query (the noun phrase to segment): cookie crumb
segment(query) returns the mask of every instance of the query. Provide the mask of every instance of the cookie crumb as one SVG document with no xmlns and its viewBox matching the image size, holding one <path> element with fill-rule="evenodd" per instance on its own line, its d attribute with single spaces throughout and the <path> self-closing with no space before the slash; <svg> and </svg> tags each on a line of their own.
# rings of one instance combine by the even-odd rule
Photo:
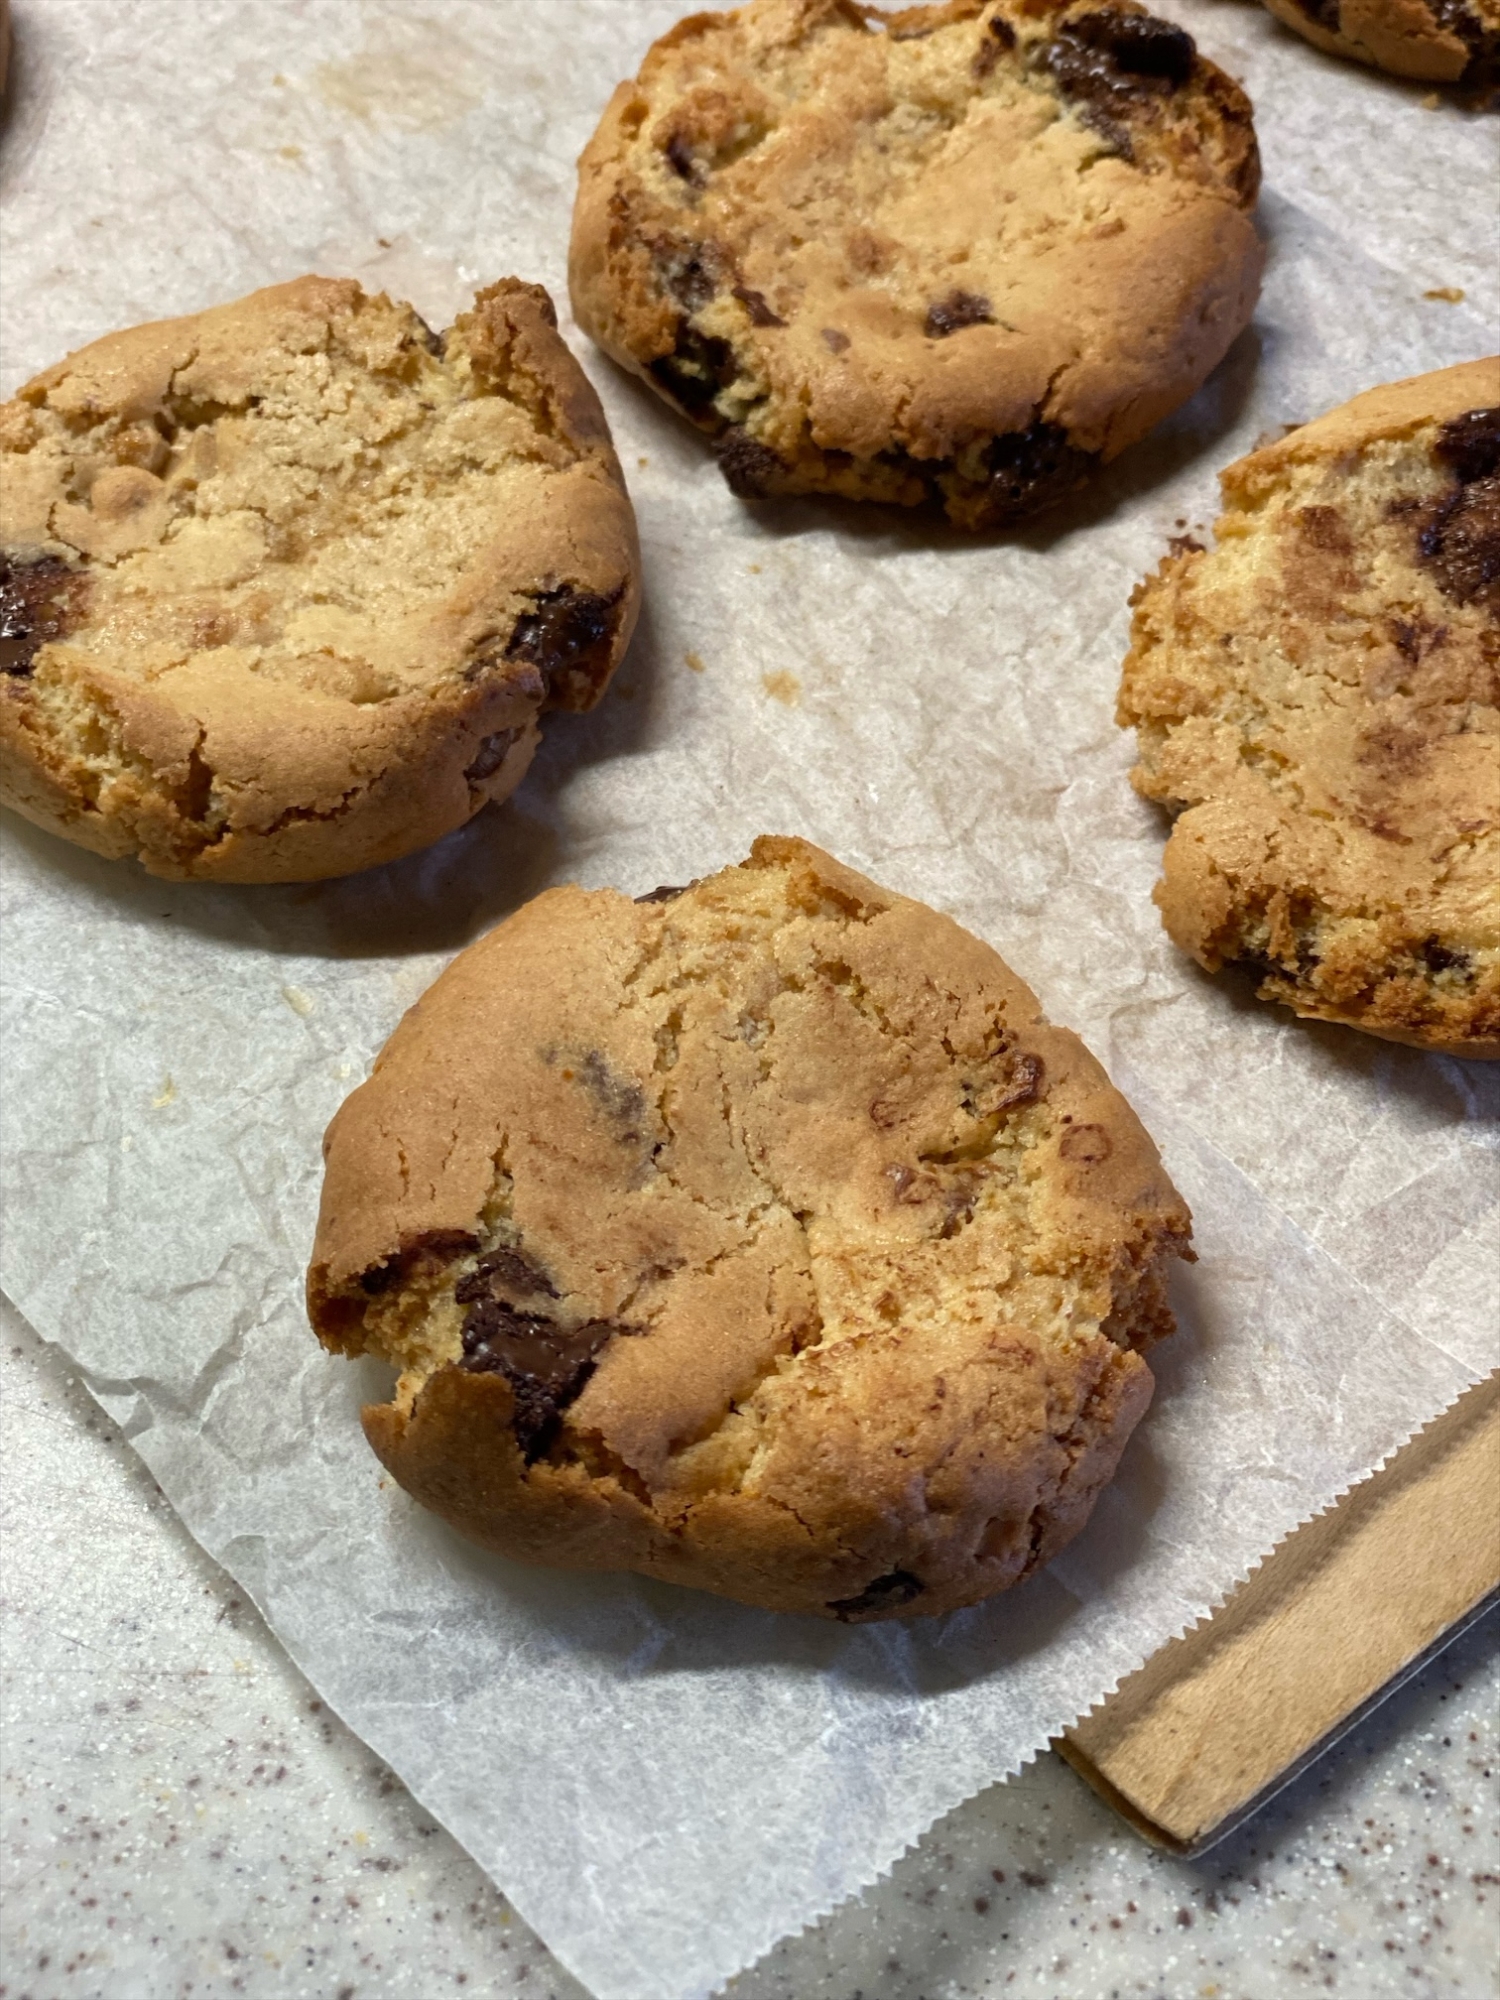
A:
<svg viewBox="0 0 1500 2000">
<path fill-rule="evenodd" d="M 281 996 L 290 1009 L 300 1017 L 307 1018 L 314 1012 L 316 1003 L 312 997 L 297 987 L 285 985 L 281 989 Z"/>
<path fill-rule="evenodd" d="M 156 1109 L 166 1108 L 176 1100 L 177 1092 L 174 1080 L 169 1076 L 165 1076 L 158 1092 L 151 1100 L 151 1108 Z"/>
<path fill-rule="evenodd" d="M 1420 108 L 1427 111 L 1433 111 L 1441 108 L 1442 98 L 1437 92 L 1430 92 L 1420 100 Z"/>
<path fill-rule="evenodd" d="M 789 708 L 799 705 L 801 697 L 801 683 L 797 676 L 785 669 L 763 674 L 762 683 L 766 694 L 772 699 Z"/>
<path fill-rule="evenodd" d="M 684 653 L 684 662 L 690 671 L 696 674 L 703 674 L 706 670 L 706 664 L 700 655 L 696 651 L 690 650 Z"/>
<path fill-rule="evenodd" d="M 1457 287 L 1438 287 L 1424 291 L 1424 299 L 1446 302 L 1454 304 L 1462 303 L 1466 296 L 1465 289 Z"/>
</svg>

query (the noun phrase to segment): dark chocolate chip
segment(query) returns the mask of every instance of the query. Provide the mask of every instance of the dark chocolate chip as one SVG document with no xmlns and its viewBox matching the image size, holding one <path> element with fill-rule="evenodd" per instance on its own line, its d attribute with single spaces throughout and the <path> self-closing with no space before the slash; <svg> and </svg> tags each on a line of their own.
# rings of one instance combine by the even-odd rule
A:
<svg viewBox="0 0 1500 2000">
<path fill-rule="evenodd" d="M 1473 959 L 1467 951 L 1447 947 L 1435 934 L 1429 936 L 1420 947 L 1420 955 L 1429 970 L 1435 974 L 1448 970 L 1456 970 L 1467 973 L 1472 969 Z"/>
<path fill-rule="evenodd" d="M 843 1621 L 873 1613 L 885 1613 L 906 1605 L 923 1593 L 925 1587 L 922 1581 L 910 1572 L 898 1569 L 876 1578 L 855 1596 L 828 1602 L 827 1608 Z"/>
<path fill-rule="evenodd" d="M 700 171 L 687 138 L 681 132 L 673 132 L 664 149 L 666 157 L 673 169 L 683 180 L 695 185 L 701 184 Z"/>
<path fill-rule="evenodd" d="M 1340 0 L 1296 0 L 1299 10 L 1316 25 L 1331 34 L 1338 34 L 1340 30 Z"/>
<path fill-rule="evenodd" d="M 1461 484 L 1469 484 L 1500 473 L 1500 407 L 1469 411 L 1445 425 L 1433 449 L 1436 458 L 1455 473 Z"/>
<path fill-rule="evenodd" d="M 1148 14 L 1129 14 L 1107 9 L 1068 19 L 1061 32 L 1086 47 L 1108 56 L 1122 72 L 1133 77 L 1156 79 L 1175 89 L 1187 81 L 1192 73 L 1196 51 L 1195 41 L 1186 30 Z"/>
<path fill-rule="evenodd" d="M 1461 484 L 1447 499 L 1441 502 L 1418 535 L 1418 555 L 1432 569 L 1443 591 L 1460 604 L 1479 603 L 1500 611 L 1500 473 Z"/>
<path fill-rule="evenodd" d="M 925 330 L 929 338 L 943 338 L 975 325 L 994 324 L 994 317 L 990 301 L 984 296 L 956 289 L 943 299 L 930 306 L 926 315 Z"/>
<path fill-rule="evenodd" d="M 741 428 L 737 426 L 729 429 L 715 447 L 721 471 L 732 492 L 742 499 L 762 498 L 775 491 L 778 478 L 785 473 L 784 463 L 773 450 L 751 437 Z"/>
<path fill-rule="evenodd" d="M 528 1465 L 548 1449 L 559 1428 L 562 1412 L 576 1399 L 593 1373 L 601 1350 L 623 1329 L 613 1321 L 592 1320 L 570 1329 L 541 1314 L 517 1312 L 497 1299 L 478 1299 L 467 1312 L 462 1329 L 463 1367 L 471 1373 L 502 1373 L 514 1392 L 513 1430 Z"/>
<path fill-rule="evenodd" d="M 731 288 L 733 296 L 744 305 L 753 324 L 760 327 L 783 327 L 787 322 L 774 311 L 760 291 L 737 284 Z"/>
<path fill-rule="evenodd" d="M 556 1297 L 557 1293 L 550 1279 L 542 1269 L 517 1250 L 502 1246 L 480 1257 L 473 1271 L 458 1282 L 453 1293 L 458 1303 L 468 1304 L 480 1299 L 537 1296 Z"/>
<path fill-rule="evenodd" d="M 982 80 L 990 75 L 997 65 L 1002 52 L 1014 51 L 1017 39 L 1013 26 L 1000 15 L 990 21 L 973 60 L 972 71 L 975 77 Z"/>
<path fill-rule="evenodd" d="M 359 1279 L 361 1288 L 367 1295 L 377 1296 L 385 1292 L 396 1282 L 402 1271 L 402 1261 L 398 1258 L 364 1272 Z"/>
<path fill-rule="evenodd" d="M 37 653 L 47 644 L 65 638 L 80 620 L 88 584 L 88 576 L 51 555 L 31 561 L 0 554 L 0 673 L 17 679 L 30 677 Z"/>
<path fill-rule="evenodd" d="M 574 706 L 587 699 L 607 672 L 619 624 L 624 585 L 606 595 L 565 584 L 533 594 L 532 608 L 517 619 L 505 648 L 505 659 L 535 665 L 548 685 L 548 706 Z"/>
<path fill-rule="evenodd" d="M 679 323 L 672 352 L 650 363 L 651 376 L 691 417 L 709 413 L 716 397 L 737 375 L 738 367 L 731 345 L 719 337 L 704 335 L 684 320 Z"/>
<path fill-rule="evenodd" d="M 669 902 L 684 893 L 688 885 L 675 886 L 661 885 L 651 891 L 634 898 L 634 902 L 639 905 L 658 904 Z"/>
<path fill-rule="evenodd" d="M 635 1080 L 617 1075 L 600 1052 L 590 1049 L 577 1064 L 576 1074 L 601 1110 L 619 1127 L 622 1143 L 639 1144 L 646 1121 L 647 1106 L 644 1092 Z"/>
<path fill-rule="evenodd" d="M 664 287 L 673 298 L 689 312 L 697 311 L 710 302 L 718 290 L 718 278 L 714 267 L 714 256 L 707 246 L 667 239 L 653 242 L 652 248 Z"/>
<path fill-rule="evenodd" d="M 430 354 L 442 359 L 446 351 L 446 334 L 437 332 L 417 314 L 417 321 L 420 331 L 419 338 Z"/>
<path fill-rule="evenodd" d="M 499 769 L 520 733 L 518 729 L 513 728 L 493 733 L 481 739 L 476 755 L 464 772 L 465 780 L 471 784 L 476 784 L 491 776 Z"/>
<path fill-rule="evenodd" d="M 1008 433 L 994 439 L 986 451 L 987 483 L 984 504 L 984 525 L 1001 526 L 1044 509 L 1077 489 L 1097 464 L 1098 454 L 1075 448 L 1063 427 L 1040 421 L 1023 432 Z"/>
<path fill-rule="evenodd" d="M 1036 1100 L 1045 1078 L 1045 1063 L 1039 1055 L 1024 1053 L 1016 1056 L 1010 1081 L 994 1105 L 994 1111 L 1001 1112 L 1018 1107 Z"/>
<path fill-rule="evenodd" d="M 821 332 L 821 339 L 832 353 L 839 354 L 846 352 L 851 344 L 850 336 L 841 330 L 833 328 L 824 328 Z"/>
<path fill-rule="evenodd" d="M 1462 0 L 1426 0 L 1427 10 L 1433 15 L 1440 29 L 1462 41 L 1469 49 L 1470 59 L 1456 84 L 1461 91 L 1479 93 L 1482 102 L 1500 83 L 1500 33 L 1493 24 L 1488 25 Z"/>
</svg>

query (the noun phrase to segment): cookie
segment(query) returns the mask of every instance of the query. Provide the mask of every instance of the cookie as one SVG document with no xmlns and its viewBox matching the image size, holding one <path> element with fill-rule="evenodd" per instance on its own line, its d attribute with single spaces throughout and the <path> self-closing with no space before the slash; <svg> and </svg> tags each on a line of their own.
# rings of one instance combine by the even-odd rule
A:
<svg viewBox="0 0 1500 2000">
<path fill-rule="evenodd" d="M 1500 360 L 1484 360 L 1373 390 L 1231 466 L 1222 476 L 1225 509 L 1212 551 L 1186 542 L 1138 590 L 1118 719 L 1138 732 L 1137 789 L 1177 813 L 1156 895 L 1169 935 L 1210 971 L 1235 961 L 1252 972 L 1262 997 L 1400 1042 L 1462 1055 L 1500 1057 Z"/>
<path fill-rule="evenodd" d="M 966 529 L 1002 528 L 1058 501 L 1195 392 L 1251 316 L 1263 259 L 1251 216 L 1260 174 L 1249 101 L 1183 31 L 1129 4 L 1060 4 L 1060 0 L 960 0 L 888 14 L 844 0 L 756 0 L 735 13 L 692 15 L 653 45 L 636 80 L 619 87 L 581 160 L 569 272 L 575 313 L 585 331 L 711 437 L 726 480 L 744 498 L 814 492 L 909 506 L 935 503 Z"/>
<path fill-rule="evenodd" d="M 199 314 L 107 336 L 32 381 L 0 410 L 0 800 L 40 825 L 106 857 L 138 856 L 152 874 L 233 882 L 297 881 L 346 874 L 423 848 L 515 788 L 535 751 L 541 712 L 591 706 L 624 650 L 636 615 L 639 565 L 633 515 L 597 398 L 560 337 L 546 292 L 512 279 L 490 286 L 442 337 L 408 308 L 346 281 L 306 277 Z"/>
<path fill-rule="evenodd" d="M 1465 92 L 1490 94 L 1500 82 L 1500 4 L 1495 0 L 1263 0 L 1274 16 L 1323 51 L 1357 60 L 1397 76 L 1456 85 Z"/>
<path fill-rule="evenodd" d="M 1044 1023 L 1035 998 L 989 948 L 934 911 L 885 891 L 798 839 L 761 838 L 747 861 L 691 886 L 638 898 L 566 887 L 542 895 L 461 955 L 405 1019 L 332 1126 L 308 1296 L 313 1325 L 331 1350 L 380 1355 L 403 1370 L 392 1401 L 365 1410 L 369 1442 L 403 1487 L 466 1534 L 523 1561 L 640 1571 L 766 1607 L 853 1621 L 947 1611 L 1019 1582 L 1079 1530 L 1152 1392 L 1142 1349 L 1172 1328 L 1163 1283 L 1173 1257 L 1188 1253 L 1189 1217 L 1136 1118 L 1074 1035 Z"/>
</svg>

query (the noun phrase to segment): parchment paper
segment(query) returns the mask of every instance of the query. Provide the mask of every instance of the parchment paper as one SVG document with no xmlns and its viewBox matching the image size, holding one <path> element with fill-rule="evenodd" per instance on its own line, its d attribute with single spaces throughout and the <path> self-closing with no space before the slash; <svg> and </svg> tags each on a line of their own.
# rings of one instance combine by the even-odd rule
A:
<svg viewBox="0 0 1500 2000">
<path fill-rule="evenodd" d="M 695 438 L 580 343 L 607 404 L 642 521 L 649 611 L 613 694 L 590 719 L 558 718 L 519 799 L 422 857 L 359 881 L 282 892 L 162 886 L 11 822 L 4 827 L 9 1225 L 0 1280 L 37 1329 L 69 1352 L 201 1541 L 247 1587 L 318 1689 L 391 1763 L 601 2000 L 688 2000 L 867 1882 L 948 1807 L 1009 1772 L 1496 1361 L 1494 1122 L 1497 1075 L 1291 1020 L 1198 973 L 1166 944 L 1149 901 L 1163 829 L 1125 784 L 1131 749 L 1110 721 L 1130 591 L 1176 526 L 1211 519 L 1217 469 L 1277 424 L 1310 416 L 1370 384 L 1481 353 L 1495 320 L 1494 127 L 1306 49 L 1253 6 L 1165 3 L 1254 94 L 1266 161 L 1270 272 L 1258 317 L 1204 393 L 1067 513 L 1009 541 L 970 543 L 887 514 L 735 503 Z M 798 831 L 989 937 L 1133 1093 L 1196 1213 L 1202 1262 L 1178 1290 L 1183 1330 L 1161 1357 L 1159 1398 L 1087 1533 L 1025 1590 L 942 1622 L 849 1631 L 752 1612 L 640 1580 L 526 1572 L 474 1552 L 381 1481 L 355 1420 L 379 1376 L 321 1356 L 300 1307 L 325 1121 L 450 953 L 543 884 L 568 878 L 638 891 L 737 859 L 758 830 Z M 154 0 L 150 8 L 23 0 L 3 173 L 5 389 L 89 337 L 313 268 L 387 285 L 442 322 L 474 283 L 513 269 L 562 292 L 573 161 L 611 87 L 679 10 L 672 0 L 428 0 L 421 16 L 323 1 Z"/>
</svg>

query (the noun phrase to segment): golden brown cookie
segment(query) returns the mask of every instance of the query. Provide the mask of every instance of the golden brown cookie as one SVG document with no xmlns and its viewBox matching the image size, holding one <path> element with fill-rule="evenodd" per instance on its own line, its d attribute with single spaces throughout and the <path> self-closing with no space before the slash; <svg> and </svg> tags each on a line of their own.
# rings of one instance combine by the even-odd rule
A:
<svg viewBox="0 0 1500 2000">
<path fill-rule="evenodd" d="M 1177 813 L 1156 895 L 1169 934 L 1209 970 L 1238 961 L 1255 974 L 1261 996 L 1392 1039 L 1463 1055 L 1500 1057 L 1500 360 L 1484 360 L 1374 390 L 1231 466 L 1222 477 L 1225 506 L 1212 551 L 1183 545 L 1136 591 L 1132 647 L 1125 665 L 1118 720 L 1138 730 L 1137 789 Z"/>
<path fill-rule="evenodd" d="M 1074 1035 L 1044 1023 L 1034 997 L 989 948 L 928 908 L 885 891 L 799 840 L 764 838 L 741 867 L 640 899 L 567 887 L 542 895 L 462 955 L 409 1014 L 332 1126 L 308 1299 L 314 1327 L 330 1349 L 383 1356 L 403 1370 L 392 1402 L 365 1410 L 369 1441 L 401 1484 L 469 1536 L 526 1561 L 638 1570 L 768 1607 L 854 1620 L 945 1611 L 1019 1582 L 1080 1529 L 1152 1392 L 1142 1348 L 1171 1328 L 1163 1278 L 1188 1241 L 1189 1219 L 1139 1122 Z"/>
<path fill-rule="evenodd" d="M 597 398 L 559 336 L 546 292 L 512 279 L 489 287 L 441 338 L 410 309 L 346 281 L 307 277 L 196 315 L 109 335 L 37 378 L 0 410 L 0 799 L 38 824 L 104 856 L 138 856 L 153 874 L 241 882 L 306 880 L 349 873 L 425 846 L 513 790 L 531 760 L 543 710 L 591 706 L 625 648 L 637 610 L 638 556 L 632 511 Z"/>
<path fill-rule="evenodd" d="M 1179 29 L 1125 1 L 1105 7 L 1054 0 L 961 0 L 889 14 L 845 0 L 754 0 L 734 14 L 694 14 L 653 45 L 636 80 L 619 87 L 581 161 L 569 272 L 575 313 L 583 329 L 712 437 L 727 481 L 742 496 L 814 492 L 907 505 L 935 502 L 966 528 L 1000 527 L 1057 501 L 1190 396 L 1251 317 L 1263 256 L 1251 219 L 1260 173 L 1248 99 Z"/>
<path fill-rule="evenodd" d="M 1263 0 L 1276 17 L 1322 51 L 1354 59 L 1397 76 L 1456 85 L 1467 93 L 1490 94 L 1500 79 L 1500 4 L 1495 0 Z"/>
</svg>

